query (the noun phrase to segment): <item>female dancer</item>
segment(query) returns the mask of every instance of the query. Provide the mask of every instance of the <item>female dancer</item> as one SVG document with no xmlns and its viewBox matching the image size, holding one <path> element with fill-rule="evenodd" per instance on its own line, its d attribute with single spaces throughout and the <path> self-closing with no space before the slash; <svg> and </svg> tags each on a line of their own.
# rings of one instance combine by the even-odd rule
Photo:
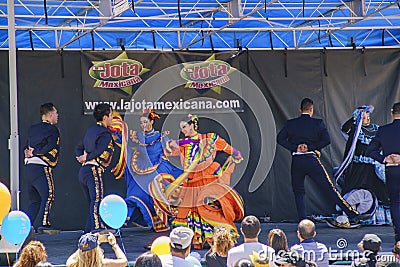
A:
<svg viewBox="0 0 400 267">
<path fill-rule="evenodd" d="M 167 136 L 168 132 L 161 133 L 153 128 L 154 120 L 161 117 L 152 110 L 144 110 L 140 117 L 140 125 L 143 132 L 130 131 L 130 142 L 129 147 L 133 148 L 128 150 L 128 159 L 131 159 L 125 172 L 125 176 L 127 187 L 126 201 L 128 208 L 128 215 L 126 224 L 132 223 L 137 226 L 152 226 L 156 232 L 168 230 L 168 220 L 167 215 L 163 212 L 154 208 L 154 203 L 152 198 L 148 192 L 149 183 L 160 173 L 167 173 L 174 177 L 178 177 L 182 172 L 181 168 L 176 167 L 169 162 L 163 151 L 163 146 L 167 140 Z"/>
<path fill-rule="evenodd" d="M 334 173 L 337 180 L 342 188 L 342 194 L 345 194 L 354 189 L 366 189 L 375 194 L 378 200 L 379 206 L 389 204 L 388 194 L 382 177 L 376 175 L 376 170 L 380 170 L 374 165 L 380 164 L 371 158 L 366 156 L 366 151 L 369 144 L 374 137 L 378 130 L 378 125 L 371 123 L 370 118 L 370 113 L 372 113 L 374 108 L 373 106 L 361 106 L 354 111 L 352 117 L 343 124 L 340 130 L 348 137 L 345 150 L 343 163 L 340 166 L 338 172 Z M 340 180 L 340 176 L 343 172 L 344 177 L 343 181 Z"/>
<path fill-rule="evenodd" d="M 195 248 L 201 249 L 206 241 L 211 243 L 214 226 L 222 226 L 237 234 L 237 230 L 233 222 L 242 218 L 244 213 L 242 200 L 238 193 L 230 187 L 230 176 L 234 169 L 234 165 L 242 160 L 241 153 L 227 143 L 224 139 L 213 133 L 202 134 L 198 132 L 198 117 L 189 114 L 180 124 L 181 131 L 185 135 L 184 139 L 168 142 L 172 155 L 180 155 L 182 166 L 185 172 L 175 179 L 167 175 L 160 175 L 150 186 L 150 191 L 159 207 L 173 214 L 175 218 L 172 222 L 172 227 L 185 226 L 191 228 L 194 232 L 193 243 Z M 214 161 L 217 151 L 222 151 L 230 155 L 223 166 Z"/>
</svg>

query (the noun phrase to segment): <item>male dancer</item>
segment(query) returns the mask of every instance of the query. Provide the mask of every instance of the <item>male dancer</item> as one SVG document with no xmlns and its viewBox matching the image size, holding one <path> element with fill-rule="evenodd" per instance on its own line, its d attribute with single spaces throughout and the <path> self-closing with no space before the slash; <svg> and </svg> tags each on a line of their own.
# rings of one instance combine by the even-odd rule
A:
<svg viewBox="0 0 400 267">
<path fill-rule="evenodd" d="M 34 225 L 35 220 L 38 216 L 41 225 L 36 229 L 40 233 L 55 234 L 60 231 L 52 228 L 49 219 L 50 213 L 54 200 L 54 183 L 52 173 L 52 169 L 57 166 L 60 146 L 60 134 L 59 130 L 55 125 L 58 121 L 58 111 L 52 103 L 46 103 L 40 106 L 40 111 L 42 122 L 32 125 L 29 129 L 27 143 L 24 150 L 25 162 L 25 177 L 28 189 L 30 204 L 27 210 L 27 214 L 31 220 L 31 224 Z"/>
<path fill-rule="evenodd" d="M 386 184 L 388 189 L 390 200 L 390 209 L 395 235 L 395 243 L 394 252 L 400 252 L 400 164 L 400 140 L 399 136 L 400 132 L 400 102 L 394 104 L 391 110 L 391 115 L 393 119 L 392 123 L 379 127 L 378 132 L 372 140 L 368 147 L 366 155 L 386 165 Z"/>
<path fill-rule="evenodd" d="M 292 153 L 292 163 L 291 168 L 292 186 L 295 198 L 299 222 L 306 218 L 305 195 L 305 191 L 304 182 L 306 174 L 317 183 L 319 188 L 329 196 L 335 203 L 339 205 L 342 209 L 353 222 L 357 222 L 361 219 L 366 219 L 371 215 L 361 215 L 347 203 L 338 192 L 320 161 L 320 150 L 330 144 L 330 136 L 322 120 L 312 118 L 313 112 L 313 101 L 308 98 L 304 98 L 301 102 L 300 108 L 301 116 L 294 119 L 288 120 L 285 126 L 279 133 L 277 137 L 277 142 Z M 334 219 L 331 223 L 338 227 Z"/>
<path fill-rule="evenodd" d="M 79 180 L 81 187 L 90 206 L 90 213 L 87 220 L 85 228 L 85 232 L 95 232 L 102 231 L 104 227 L 99 214 L 99 206 L 104 194 L 102 175 L 105 169 L 110 165 L 114 149 L 114 142 L 111 134 L 107 127 L 111 126 L 112 120 L 112 110 L 110 105 L 102 103 L 96 106 L 93 114 L 97 123 L 88 129 L 82 141 L 76 148 L 76 158 L 78 162 L 82 164 L 79 173 Z"/>
</svg>

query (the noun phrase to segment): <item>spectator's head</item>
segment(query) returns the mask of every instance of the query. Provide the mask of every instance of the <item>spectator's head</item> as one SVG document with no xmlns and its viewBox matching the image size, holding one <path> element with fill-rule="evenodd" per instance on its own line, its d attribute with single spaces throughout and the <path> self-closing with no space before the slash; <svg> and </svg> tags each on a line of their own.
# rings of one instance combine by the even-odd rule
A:
<svg viewBox="0 0 400 267">
<path fill-rule="evenodd" d="M 300 107 L 300 111 L 303 113 L 309 113 L 311 117 L 313 114 L 313 101 L 309 98 L 304 98 L 301 102 Z"/>
<path fill-rule="evenodd" d="M 298 224 L 298 237 L 300 240 L 300 241 L 312 238 L 314 238 L 316 234 L 315 227 L 315 225 L 311 220 L 305 219 Z"/>
<path fill-rule="evenodd" d="M 58 121 L 58 112 L 53 103 L 45 103 L 40 106 L 40 114 L 42 118 L 42 120 L 45 120 L 52 124 L 56 124 Z"/>
<path fill-rule="evenodd" d="M 192 242 L 192 239 L 194 235 L 193 231 L 189 228 L 185 227 L 177 227 L 172 230 L 169 237 L 170 237 L 170 244 L 171 254 L 178 257 L 185 258 L 190 252 L 190 246 Z"/>
<path fill-rule="evenodd" d="M 306 262 L 302 255 L 301 255 L 296 252 L 284 252 L 286 253 L 281 253 L 277 258 L 276 256 L 275 262 L 274 260 L 276 266 L 287 267 L 304 267 L 306 266 Z"/>
<path fill-rule="evenodd" d="M 246 239 L 257 239 L 260 232 L 260 223 L 257 217 L 250 215 L 244 218 L 241 223 L 241 231 L 245 238 Z"/>
<path fill-rule="evenodd" d="M 254 266 L 253 262 L 249 259 L 241 259 L 237 261 L 234 265 L 234 267 L 254 267 Z"/>
<path fill-rule="evenodd" d="M 289 251 L 287 240 L 287 238 L 283 230 L 279 229 L 273 229 L 269 231 L 267 239 L 267 244 L 271 247 L 277 252 L 284 251 Z"/>
<path fill-rule="evenodd" d="M 389 262 L 384 266 L 387 267 L 400 267 L 400 262 L 392 261 L 393 262 Z"/>
<path fill-rule="evenodd" d="M 393 117 L 400 117 L 400 102 L 396 102 L 398 103 L 394 103 L 392 107 L 391 112 Z"/>
<path fill-rule="evenodd" d="M 215 227 L 214 229 L 213 238 L 212 250 L 216 253 L 221 256 L 227 256 L 229 249 L 233 247 L 234 246 L 234 242 L 231 234 L 229 230 L 224 227 Z"/>
<path fill-rule="evenodd" d="M 91 233 L 86 233 L 79 238 L 78 244 L 78 248 L 76 262 L 76 266 L 102 266 L 102 262 L 104 257 L 103 251 L 99 245 L 98 237 Z"/>
<path fill-rule="evenodd" d="M 400 241 L 396 242 L 392 250 L 392 252 L 394 255 L 399 261 L 400 263 Z"/>
<path fill-rule="evenodd" d="M 20 255 L 18 260 L 19 266 L 29 267 L 33 267 L 37 264 L 42 261 L 46 261 L 47 259 L 47 254 L 44 245 L 39 241 L 31 241 L 23 248 Z"/>
<path fill-rule="evenodd" d="M 111 125 L 112 113 L 112 109 L 110 105 L 105 103 L 101 103 L 101 104 L 96 105 L 94 109 L 93 115 L 95 118 L 97 122 L 102 122 L 104 121 L 108 125 L 105 126 L 110 126 Z M 108 124 L 109 123 L 109 125 Z"/>
<path fill-rule="evenodd" d="M 377 235 L 373 234 L 366 234 L 363 238 L 359 243 L 358 245 L 361 249 L 363 251 L 369 251 L 373 252 L 373 254 L 377 255 L 377 253 L 381 250 L 381 246 L 382 242 L 380 238 Z"/>
<path fill-rule="evenodd" d="M 134 267 L 162 267 L 162 263 L 159 257 L 155 254 L 151 252 L 147 252 L 142 254 L 136 259 Z"/>
<path fill-rule="evenodd" d="M 83 235 L 82 235 L 79 240 L 78 243 L 78 248 L 83 252 L 89 251 L 95 249 L 99 244 L 98 237 L 95 235 L 91 233 L 87 233 Z"/>
</svg>

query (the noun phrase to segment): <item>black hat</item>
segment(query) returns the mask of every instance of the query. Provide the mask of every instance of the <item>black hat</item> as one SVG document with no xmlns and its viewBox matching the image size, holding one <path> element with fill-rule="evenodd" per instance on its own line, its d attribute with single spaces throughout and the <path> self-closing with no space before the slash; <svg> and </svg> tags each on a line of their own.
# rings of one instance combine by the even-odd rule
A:
<svg viewBox="0 0 400 267">
<path fill-rule="evenodd" d="M 363 250 L 368 250 L 374 252 L 374 253 L 378 252 L 381 248 L 382 241 L 381 240 L 377 235 L 373 234 L 366 234 L 363 238 L 359 244 L 359 246 L 363 245 L 361 246 L 365 249 Z"/>
</svg>

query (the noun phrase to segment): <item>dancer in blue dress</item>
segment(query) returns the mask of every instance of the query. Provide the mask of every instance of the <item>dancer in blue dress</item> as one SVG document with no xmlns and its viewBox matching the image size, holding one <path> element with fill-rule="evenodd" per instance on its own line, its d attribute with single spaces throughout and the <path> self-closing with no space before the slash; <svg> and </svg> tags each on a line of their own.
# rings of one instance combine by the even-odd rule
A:
<svg viewBox="0 0 400 267">
<path fill-rule="evenodd" d="M 154 120 L 160 118 L 158 114 L 151 110 L 145 110 L 140 116 L 140 125 L 143 132 L 130 131 L 130 140 L 128 146 L 127 156 L 128 160 L 128 166 L 125 171 L 125 176 L 127 187 L 126 201 L 128 208 L 128 215 L 126 225 L 133 224 L 137 226 L 150 226 L 157 232 L 169 230 L 167 214 L 159 209 L 155 209 L 153 200 L 148 191 L 148 186 L 153 179 L 160 173 L 166 173 L 170 174 L 174 177 L 178 177 L 182 172 L 181 168 L 177 167 L 170 163 L 168 159 L 165 155 L 163 149 L 168 139 L 167 136 L 168 132 L 161 133 L 153 129 Z"/>
</svg>

